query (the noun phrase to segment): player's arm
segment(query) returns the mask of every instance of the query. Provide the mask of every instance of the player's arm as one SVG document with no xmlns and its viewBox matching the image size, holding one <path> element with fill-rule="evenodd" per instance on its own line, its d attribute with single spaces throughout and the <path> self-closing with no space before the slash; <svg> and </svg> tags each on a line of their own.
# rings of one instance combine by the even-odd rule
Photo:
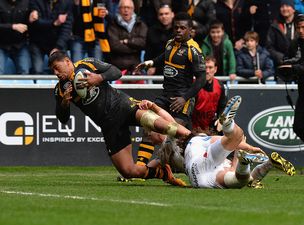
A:
<svg viewBox="0 0 304 225">
<path fill-rule="evenodd" d="M 206 79 L 205 62 L 201 53 L 198 49 L 196 49 L 192 46 L 190 49 L 192 57 L 192 67 L 193 75 L 194 75 L 196 79 L 188 90 L 184 95 L 183 97 L 186 101 L 187 100 L 192 97 L 196 96 L 200 89 L 205 85 Z"/>
<path fill-rule="evenodd" d="M 72 99 L 71 95 L 72 89 L 72 85 L 69 86 L 65 91 L 61 97 L 59 87 L 60 86 L 59 83 L 58 83 L 55 88 L 54 92 L 56 101 L 56 116 L 59 121 L 64 124 L 67 123 L 70 117 L 70 100 Z"/>
<path fill-rule="evenodd" d="M 122 75 L 120 70 L 115 66 L 111 64 L 103 62 L 94 58 L 87 58 L 82 61 L 85 62 L 93 64 L 96 69 L 94 72 L 87 72 L 86 74 L 88 77 L 81 80 L 88 82 L 89 86 L 95 86 L 99 85 L 103 82 L 118 80 Z"/>
</svg>

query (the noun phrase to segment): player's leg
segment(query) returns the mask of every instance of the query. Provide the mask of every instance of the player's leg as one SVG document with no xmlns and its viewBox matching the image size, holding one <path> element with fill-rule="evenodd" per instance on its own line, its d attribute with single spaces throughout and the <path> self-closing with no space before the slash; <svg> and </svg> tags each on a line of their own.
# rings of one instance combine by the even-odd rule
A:
<svg viewBox="0 0 304 225">
<path fill-rule="evenodd" d="M 224 135 L 221 140 L 223 147 L 228 150 L 235 150 L 242 140 L 243 138 L 243 132 L 241 128 L 237 125 L 235 124 L 234 119 L 234 118 L 239 107 L 241 102 L 241 97 L 239 96 L 233 96 L 228 102 L 222 114 L 220 115 L 219 120 L 222 125 Z"/>
<path fill-rule="evenodd" d="M 222 171 L 219 173 L 217 175 L 218 182 L 225 187 L 230 188 L 240 188 L 246 185 L 247 185 L 250 180 L 250 164 L 254 163 L 259 164 L 267 162 L 269 159 L 267 156 L 261 153 L 250 153 L 243 150 L 240 150 L 236 151 L 232 162 L 232 166 L 228 170 Z"/>
<path fill-rule="evenodd" d="M 120 173 L 122 175 L 126 178 L 140 178 L 149 179 L 156 178 L 161 179 L 164 181 L 173 185 L 180 186 L 186 186 L 186 184 L 181 180 L 177 178 L 175 178 L 173 174 L 169 165 L 167 163 L 165 166 L 157 165 L 156 167 L 142 166 L 135 164 L 134 163 L 132 153 L 132 147 L 130 143 L 129 145 L 115 153 L 116 154 L 111 155 L 111 159 L 113 163 L 116 168 Z"/>
<path fill-rule="evenodd" d="M 136 118 L 140 123 L 143 127 L 159 133 L 179 138 L 180 137 L 185 137 L 192 133 L 192 132 L 183 126 L 175 122 L 169 121 L 161 117 L 153 111 L 151 110 L 137 110 L 136 114 Z"/>
<path fill-rule="evenodd" d="M 250 187 L 254 187 L 254 189 L 259 182 L 267 175 L 270 170 L 274 167 L 282 171 L 288 175 L 291 176 L 295 175 L 295 168 L 292 163 L 285 159 L 276 152 L 272 152 L 272 153 L 269 160 L 259 165 L 258 165 L 252 170 L 251 175 L 251 179 L 249 185 Z"/>
</svg>

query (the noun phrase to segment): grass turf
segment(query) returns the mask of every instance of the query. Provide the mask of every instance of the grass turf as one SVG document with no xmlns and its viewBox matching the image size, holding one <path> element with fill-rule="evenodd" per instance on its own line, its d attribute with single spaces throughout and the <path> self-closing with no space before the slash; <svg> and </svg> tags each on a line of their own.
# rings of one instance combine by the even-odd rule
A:
<svg viewBox="0 0 304 225">
<path fill-rule="evenodd" d="M 255 225 L 259 224 L 268 225 L 299 225 L 304 224 L 304 176 L 298 175 L 291 177 L 277 171 L 272 171 L 264 180 L 265 189 L 254 189 L 246 188 L 235 190 L 211 190 L 173 187 L 158 180 L 151 180 L 143 182 L 138 181 L 125 183 L 117 182 L 116 178 L 118 174 L 114 168 L 109 167 L 0 167 L 0 225 L 91 225 L 106 224 L 113 225 L 120 224 L 141 225 L 145 224 L 154 225 L 171 225 L 208 224 Z M 177 176 L 186 179 L 184 175 L 178 174 Z"/>
</svg>

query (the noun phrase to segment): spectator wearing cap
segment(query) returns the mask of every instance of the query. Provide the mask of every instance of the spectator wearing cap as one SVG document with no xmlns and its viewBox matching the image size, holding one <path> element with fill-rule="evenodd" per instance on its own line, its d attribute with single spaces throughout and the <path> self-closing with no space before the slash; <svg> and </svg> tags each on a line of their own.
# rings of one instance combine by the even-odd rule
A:
<svg viewBox="0 0 304 225">
<path fill-rule="evenodd" d="M 277 20 L 272 23 L 267 34 L 266 47 L 270 54 L 274 62 L 275 67 L 281 64 L 284 56 L 288 53 L 288 49 L 291 41 L 297 38 L 297 34 L 294 21 L 296 16 L 296 13 L 293 0 L 280 0 L 280 14 Z"/>
</svg>

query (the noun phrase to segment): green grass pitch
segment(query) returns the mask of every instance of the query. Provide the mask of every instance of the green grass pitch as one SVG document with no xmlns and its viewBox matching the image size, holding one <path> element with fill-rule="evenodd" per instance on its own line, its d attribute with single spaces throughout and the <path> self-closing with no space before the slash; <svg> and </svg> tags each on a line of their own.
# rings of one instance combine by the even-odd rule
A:
<svg viewBox="0 0 304 225">
<path fill-rule="evenodd" d="M 293 177 L 289 177 L 278 171 L 271 171 L 264 181 L 265 189 L 254 189 L 246 188 L 234 190 L 211 190 L 173 187 L 158 180 L 140 181 L 124 183 L 115 181 L 118 174 L 113 167 L 0 167 L 0 225 L 96 225 L 100 224 L 111 225 L 121 224 L 140 225 L 148 224 L 153 225 L 199 225 L 203 224 L 210 225 L 216 224 L 223 225 L 299 225 L 304 224 L 304 176 L 298 174 Z M 185 175 L 177 174 L 177 176 L 186 179 Z"/>
</svg>

